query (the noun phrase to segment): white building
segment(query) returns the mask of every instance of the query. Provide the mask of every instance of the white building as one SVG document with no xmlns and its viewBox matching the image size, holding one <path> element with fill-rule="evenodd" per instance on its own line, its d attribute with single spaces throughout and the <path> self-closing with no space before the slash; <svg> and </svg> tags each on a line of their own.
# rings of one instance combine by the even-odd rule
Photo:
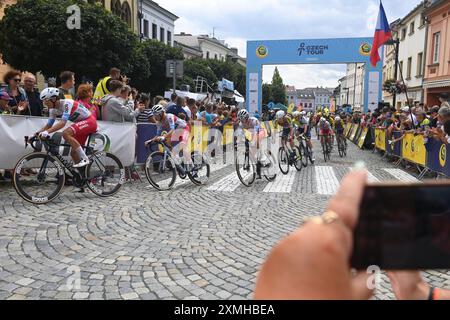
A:
<svg viewBox="0 0 450 320">
<path fill-rule="evenodd" d="M 142 6 L 142 14 L 140 23 L 141 37 L 144 39 L 155 39 L 172 46 L 174 45 L 174 34 L 175 22 L 178 18 L 176 15 L 163 8 L 153 1 L 149 0 L 139 0 L 137 5 Z"/>
<path fill-rule="evenodd" d="M 412 103 L 422 103 L 424 98 L 423 89 L 423 79 L 425 64 L 425 45 L 427 37 L 427 25 L 424 13 L 429 1 L 421 2 L 416 8 L 415 8 L 405 17 L 400 22 L 398 26 L 398 35 L 400 39 L 399 54 L 399 67 L 402 71 L 406 86 L 408 87 L 408 97 Z M 397 96 L 397 107 L 405 106 L 407 102 L 406 94 L 401 94 Z M 399 71 L 397 79 L 401 79 Z"/>
<path fill-rule="evenodd" d="M 390 81 L 394 80 L 395 76 L 395 51 L 394 46 L 390 45 L 384 46 L 383 61 L 383 80 L 382 78 L 383 86 L 386 81 Z M 398 39 L 398 26 L 401 20 L 401 18 L 390 24 L 393 39 Z M 392 107 L 393 101 L 393 95 L 389 92 L 383 90 L 383 101 L 390 104 Z"/>
<path fill-rule="evenodd" d="M 316 110 L 316 106 L 315 102 L 316 100 L 314 93 L 314 91 L 310 89 L 305 89 L 301 90 L 297 90 L 297 102 L 296 106 L 300 106 L 301 107 L 303 111 L 309 112 L 313 112 Z"/>
<path fill-rule="evenodd" d="M 346 88 L 348 88 L 347 93 L 348 97 L 347 98 L 348 104 L 352 106 L 356 110 L 364 110 L 364 90 L 365 68 L 365 63 L 353 63 L 351 64 L 347 64 L 346 83 Z"/>
<path fill-rule="evenodd" d="M 328 110 L 331 106 L 331 98 L 333 94 L 333 91 L 326 88 L 321 87 L 317 87 L 315 88 L 306 88 L 307 91 L 312 92 L 315 100 L 314 103 L 314 110 L 319 107 L 324 108 L 328 108 Z"/>
<path fill-rule="evenodd" d="M 339 97 L 337 105 L 341 106 L 348 103 L 348 94 L 347 77 L 345 76 L 338 80 L 340 86 L 340 90 Z"/>
</svg>

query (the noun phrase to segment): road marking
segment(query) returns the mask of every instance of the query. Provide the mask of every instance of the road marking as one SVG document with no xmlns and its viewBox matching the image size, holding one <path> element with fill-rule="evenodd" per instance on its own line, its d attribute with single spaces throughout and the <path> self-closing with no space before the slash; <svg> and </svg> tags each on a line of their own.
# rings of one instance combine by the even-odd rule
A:
<svg viewBox="0 0 450 320">
<path fill-rule="evenodd" d="M 208 191 L 231 192 L 234 192 L 238 187 L 242 185 L 236 172 L 235 171 L 233 172 L 207 188 Z M 246 177 L 250 176 L 250 172 L 249 174 L 248 172 Z"/>
<path fill-rule="evenodd" d="M 228 164 L 218 163 L 216 164 L 211 164 L 210 167 L 210 177 L 211 175 L 211 174 L 224 168 L 228 166 Z M 190 182 L 189 178 L 187 176 L 187 178 L 183 180 L 177 175 L 176 181 L 173 187 L 174 188 L 184 185 Z M 166 179 L 168 180 L 164 180 L 161 182 L 160 183 L 165 185 L 169 183 L 172 180 L 170 179 Z M 147 187 L 153 188 L 151 185 Z"/>
<path fill-rule="evenodd" d="M 406 172 L 400 169 L 382 169 L 397 179 L 403 182 L 414 182 L 412 183 L 420 182 L 418 179 Z"/>
<path fill-rule="evenodd" d="M 296 170 L 290 170 L 290 172 L 286 175 L 280 173 L 277 177 L 275 181 L 268 184 L 263 191 L 263 192 L 268 193 L 290 193 L 295 180 Z"/>
<path fill-rule="evenodd" d="M 317 193 L 323 195 L 334 195 L 337 191 L 339 187 L 339 182 L 334 173 L 333 167 L 327 166 L 315 166 L 315 175 L 317 187 Z"/>
</svg>

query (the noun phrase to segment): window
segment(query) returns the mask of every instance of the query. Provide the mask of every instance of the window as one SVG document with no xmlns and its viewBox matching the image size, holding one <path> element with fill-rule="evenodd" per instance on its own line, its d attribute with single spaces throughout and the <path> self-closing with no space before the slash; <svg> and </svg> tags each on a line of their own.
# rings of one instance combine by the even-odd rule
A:
<svg viewBox="0 0 450 320">
<path fill-rule="evenodd" d="M 160 30 L 160 41 L 163 42 L 165 41 L 165 29 L 161 27 Z"/>
<path fill-rule="evenodd" d="M 441 33 L 439 32 L 438 32 L 433 35 L 433 63 L 439 63 L 440 49 L 440 37 Z"/>
<path fill-rule="evenodd" d="M 407 79 L 411 79 L 412 67 L 412 57 L 410 57 L 408 58 L 407 67 Z"/>
<path fill-rule="evenodd" d="M 122 8 L 119 0 L 112 0 L 111 3 L 111 12 L 116 15 L 120 17 L 121 17 L 121 14 Z"/>
<path fill-rule="evenodd" d="M 424 26 L 426 23 L 426 17 L 424 14 L 421 16 L 421 20 L 420 27 Z"/>
<path fill-rule="evenodd" d="M 172 44 L 172 33 L 169 31 L 167 31 L 167 43 L 170 47 Z"/>
<path fill-rule="evenodd" d="M 218 55 L 216 53 L 214 56 L 215 61 L 216 60 L 218 59 Z"/>
<path fill-rule="evenodd" d="M 121 15 L 122 20 L 130 27 L 132 27 L 131 10 L 130 6 L 129 6 L 128 2 L 124 2 L 122 6 Z"/>
<path fill-rule="evenodd" d="M 410 30 L 409 35 L 410 35 L 414 34 L 415 30 L 415 22 L 413 22 L 415 21 L 411 22 L 410 26 Z"/>
<path fill-rule="evenodd" d="M 399 64 L 399 69 L 400 71 L 398 75 L 399 78 L 396 80 L 400 80 L 400 73 L 403 72 L 403 62 L 402 60 Z"/>
<path fill-rule="evenodd" d="M 208 50 L 206 53 L 206 59 L 210 59 L 210 53 Z"/>
<path fill-rule="evenodd" d="M 417 62 L 417 77 L 419 77 L 423 76 L 423 53 L 419 53 L 418 55 Z"/>
<path fill-rule="evenodd" d="M 149 38 L 149 22 L 148 20 L 144 20 L 143 25 L 143 33 L 146 38 Z"/>
<path fill-rule="evenodd" d="M 157 26 L 156 24 L 152 24 L 152 39 L 157 39 Z"/>
<path fill-rule="evenodd" d="M 401 40 L 405 40 L 406 36 L 407 30 L 405 27 L 403 30 L 402 28 L 402 35 Z"/>
</svg>

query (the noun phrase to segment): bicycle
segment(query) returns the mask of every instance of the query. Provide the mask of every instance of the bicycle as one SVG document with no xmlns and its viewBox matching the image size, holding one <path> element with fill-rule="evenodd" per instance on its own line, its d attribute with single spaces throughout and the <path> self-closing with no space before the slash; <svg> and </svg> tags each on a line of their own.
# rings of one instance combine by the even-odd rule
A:
<svg viewBox="0 0 450 320">
<path fill-rule="evenodd" d="M 294 146 L 292 151 L 288 152 L 286 145 L 288 142 L 286 138 L 281 137 L 282 141 L 282 145 L 279 149 L 278 156 L 279 167 L 281 171 L 284 175 L 287 175 L 291 166 L 295 167 L 297 171 L 301 171 L 303 167 L 303 160 L 302 154 L 299 147 Z"/>
<path fill-rule="evenodd" d="M 272 182 L 276 180 L 277 174 L 271 171 L 275 166 L 275 159 L 273 155 L 269 150 L 265 151 L 265 155 L 269 163 L 262 163 L 262 159 L 261 151 L 259 148 L 259 141 L 257 141 L 257 147 L 258 151 L 256 157 L 256 164 L 250 160 L 250 142 L 247 138 L 245 141 L 245 147 L 244 158 L 242 162 L 240 160 L 238 156 L 237 144 L 235 140 L 234 146 L 235 152 L 235 166 L 238 177 L 242 184 L 247 187 L 251 187 L 254 183 L 258 174 L 259 179 L 262 173 L 267 181 Z"/>
<path fill-rule="evenodd" d="M 341 158 L 348 156 L 347 155 L 347 143 L 345 139 L 343 134 L 339 134 L 337 135 L 338 151 Z"/>
<path fill-rule="evenodd" d="M 153 141 L 148 145 L 158 145 L 161 149 L 154 152 L 149 155 L 145 163 L 145 171 L 147 179 L 154 188 L 160 191 L 167 191 L 173 189 L 177 175 L 183 180 L 184 180 L 188 177 L 193 184 L 200 186 L 205 184 L 208 182 L 210 174 L 210 165 L 205 156 L 196 152 L 191 153 L 191 158 L 193 162 L 192 167 L 188 168 L 188 165 L 175 159 L 172 155 L 171 149 L 165 141 Z M 205 172 L 201 171 L 205 168 Z"/>
<path fill-rule="evenodd" d="M 331 135 L 320 135 L 320 139 L 324 157 L 324 161 L 326 162 L 331 160 L 331 143 L 330 139 Z"/>
<path fill-rule="evenodd" d="M 45 139 L 25 136 L 25 149 L 30 145 L 35 151 L 19 159 L 15 167 L 13 177 L 13 184 L 16 191 L 24 200 L 34 204 L 45 204 L 51 202 L 60 195 L 66 183 L 66 174 L 69 173 L 72 180 L 72 184 L 83 192 L 86 186 L 96 195 L 102 197 L 109 197 L 115 195 L 120 189 L 125 182 L 125 170 L 120 160 L 112 153 L 100 151 L 96 151 L 90 145 L 91 135 L 87 146 L 82 146 L 90 160 L 90 164 L 83 168 L 73 168 L 73 164 L 70 160 L 66 160 L 59 152 L 59 147 L 70 147 L 70 145 L 53 140 L 53 138 Z M 42 146 L 46 151 L 42 153 Z"/>
<path fill-rule="evenodd" d="M 308 160 L 313 166 L 314 164 L 313 155 L 313 151 L 308 143 L 308 139 L 305 135 L 304 133 L 301 134 L 297 136 L 297 137 L 299 141 L 299 145 L 300 151 L 302 155 L 302 162 L 305 168 L 308 166 Z"/>
</svg>

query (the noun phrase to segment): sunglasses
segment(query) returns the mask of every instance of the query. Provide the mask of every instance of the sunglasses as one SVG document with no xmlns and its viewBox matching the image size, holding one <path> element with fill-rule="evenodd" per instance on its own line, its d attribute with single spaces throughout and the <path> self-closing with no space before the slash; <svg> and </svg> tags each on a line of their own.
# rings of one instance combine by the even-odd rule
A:
<svg viewBox="0 0 450 320">
<path fill-rule="evenodd" d="M 19 78 L 13 79 L 15 82 L 19 82 L 22 80 Z"/>
</svg>

